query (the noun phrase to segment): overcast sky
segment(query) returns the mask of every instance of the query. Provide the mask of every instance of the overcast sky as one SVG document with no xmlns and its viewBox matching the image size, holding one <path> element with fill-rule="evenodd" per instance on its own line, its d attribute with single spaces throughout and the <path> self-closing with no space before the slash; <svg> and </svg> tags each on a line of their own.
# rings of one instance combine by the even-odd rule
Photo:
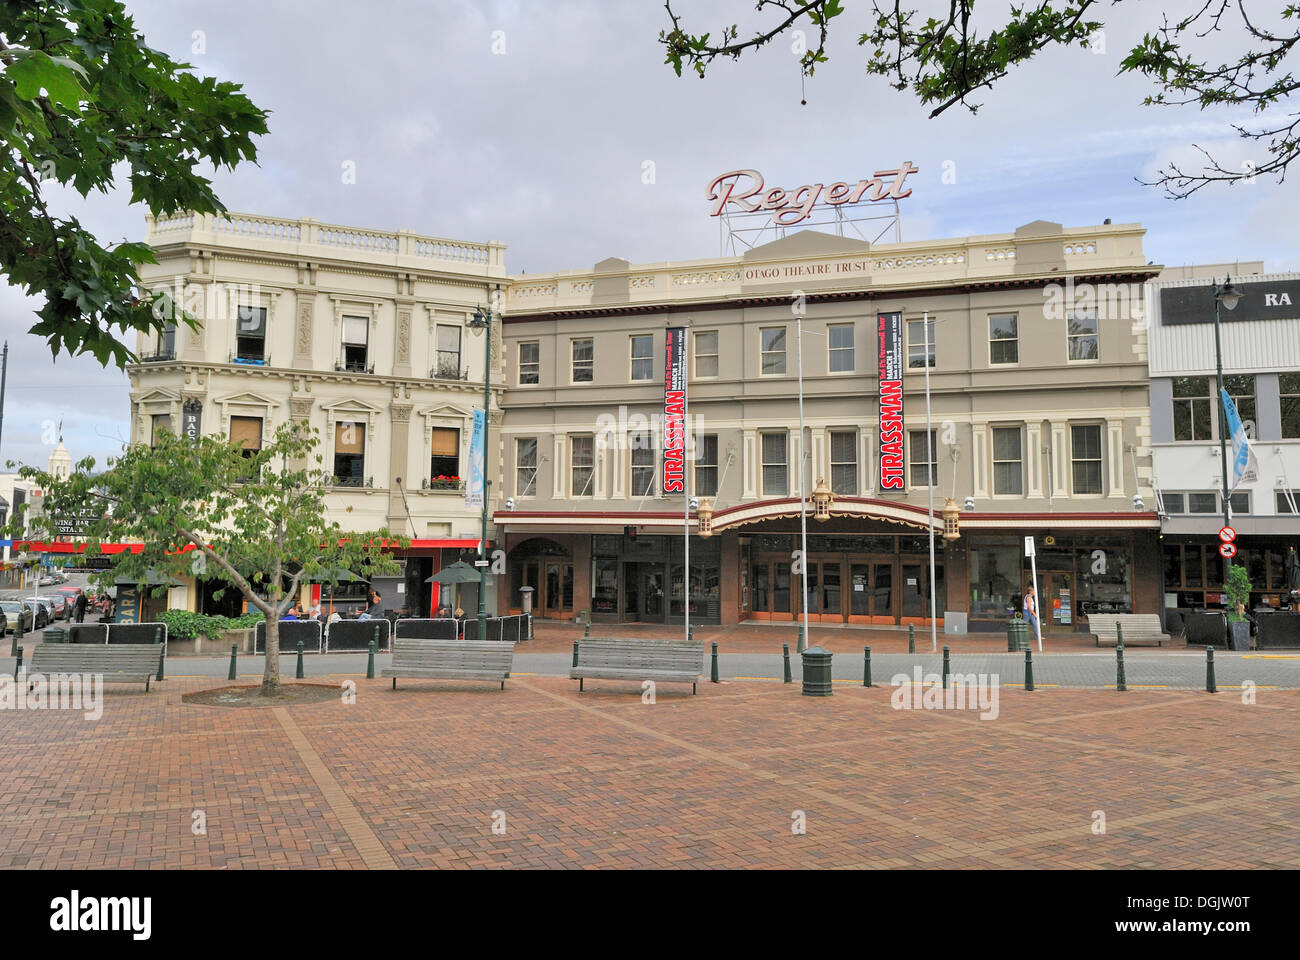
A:
<svg viewBox="0 0 1300 960">
<path fill-rule="evenodd" d="M 1147 226 L 1146 257 L 1164 265 L 1262 259 L 1271 271 L 1297 268 L 1297 189 L 1262 177 L 1253 185 L 1209 189 L 1178 203 L 1141 184 L 1171 158 L 1191 159 L 1195 142 L 1236 166 L 1247 156 L 1221 111 L 1142 107 L 1149 86 L 1138 77 L 1115 77 L 1122 55 L 1171 3 L 1106 6 L 1105 52 L 1055 51 L 1000 82 L 976 117 L 958 107 L 931 121 L 913 97 L 866 75 L 856 37 L 865 29 L 870 3 L 846 0 L 825 63 L 807 83 L 804 106 L 796 60 L 786 39 L 737 62 L 716 62 L 705 80 L 673 75 L 656 40 L 668 18 L 661 4 L 639 0 L 372 0 L 360 4 L 317 0 L 126 0 L 147 40 L 203 73 L 241 82 L 256 104 L 271 111 L 270 134 L 259 143 L 260 164 L 215 177 L 230 210 L 505 243 L 510 273 L 586 267 L 612 255 L 638 262 L 710 257 L 719 254 L 717 222 L 707 215 L 706 186 L 717 174 L 743 167 L 760 169 L 772 186 L 852 180 L 909 160 L 920 168 L 903 208 L 903 237 L 913 240 L 1002 232 L 1039 218 L 1075 225 L 1138 221 Z M 126 378 L 86 357 L 52 360 L 43 342 L 26 334 L 34 304 L 0 287 L 0 322 L 11 351 L 1 457 L 45 465 L 51 424 L 63 419 L 65 443 L 74 458 L 115 454 L 129 433 Z M 104 240 L 141 239 L 144 213 L 122 195 L 61 200 Z M 699 32 L 735 22 L 757 26 L 752 0 L 678 0 L 686 28 Z M 356 183 L 344 183 L 343 169 L 354 164 Z M 653 183 L 643 183 L 647 160 L 653 164 Z"/>
</svg>

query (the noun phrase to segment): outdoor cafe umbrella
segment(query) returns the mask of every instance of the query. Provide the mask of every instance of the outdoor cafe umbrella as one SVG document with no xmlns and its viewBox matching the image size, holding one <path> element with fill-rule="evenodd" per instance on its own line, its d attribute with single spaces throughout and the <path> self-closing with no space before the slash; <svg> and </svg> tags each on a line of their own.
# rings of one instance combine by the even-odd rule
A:
<svg viewBox="0 0 1300 960">
<path fill-rule="evenodd" d="M 465 583 L 480 583 L 480 572 L 473 566 L 463 561 L 457 561 L 436 574 L 426 579 L 425 583 L 437 583 L 441 585 L 457 585 L 457 601 L 459 601 L 459 585 Z"/>
</svg>

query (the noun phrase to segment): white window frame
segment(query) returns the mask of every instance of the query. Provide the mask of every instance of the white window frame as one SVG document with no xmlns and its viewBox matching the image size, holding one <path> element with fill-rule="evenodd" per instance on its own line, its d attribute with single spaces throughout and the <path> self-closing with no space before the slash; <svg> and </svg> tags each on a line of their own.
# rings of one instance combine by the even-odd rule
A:
<svg viewBox="0 0 1300 960">
<path fill-rule="evenodd" d="M 595 384 L 594 369 L 594 337 L 588 336 L 586 337 L 574 337 L 569 340 L 569 354 L 570 360 L 569 365 L 570 385 L 580 385 Z M 580 343 L 591 343 L 591 360 L 577 361 L 575 357 L 576 346 Z M 591 380 L 579 380 L 574 377 L 579 363 L 590 364 L 591 374 Z"/>
<path fill-rule="evenodd" d="M 719 352 L 720 338 L 718 330 L 705 330 L 703 331 L 694 331 L 692 339 L 692 369 L 693 379 L 716 379 L 720 374 L 720 356 Z M 715 368 L 715 373 L 705 375 L 699 373 L 699 360 L 706 358 L 712 358 Z M 702 353 L 699 349 L 700 337 L 710 336 L 714 337 L 713 353 Z"/>
<path fill-rule="evenodd" d="M 759 338 L 759 375 L 763 377 L 787 377 L 788 359 L 788 326 L 783 324 L 778 326 L 772 326 L 760 327 L 758 332 Z M 770 331 L 781 331 L 783 340 L 783 346 L 780 353 L 782 359 L 781 364 L 782 369 L 778 372 L 764 372 L 764 357 L 768 355 L 775 355 L 778 351 L 768 351 L 763 349 L 764 341 L 764 334 Z"/>
</svg>

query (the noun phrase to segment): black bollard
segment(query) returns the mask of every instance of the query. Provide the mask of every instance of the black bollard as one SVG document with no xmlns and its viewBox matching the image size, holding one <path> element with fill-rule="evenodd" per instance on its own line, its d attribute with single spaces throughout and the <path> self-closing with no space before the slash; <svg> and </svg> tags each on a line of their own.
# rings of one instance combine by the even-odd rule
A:
<svg viewBox="0 0 1300 960">
<path fill-rule="evenodd" d="M 1127 691 L 1124 658 L 1124 650 L 1121 631 L 1117 635 L 1117 672 L 1116 687 L 1117 691 Z"/>
<path fill-rule="evenodd" d="M 233 682 L 236 678 L 237 650 L 237 644 L 232 642 L 231 647 L 230 664 L 228 674 L 228 680 Z"/>
<path fill-rule="evenodd" d="M 788 643 L 783 643 L 783 660 L 784 664 L 783 677 L 783 682 L 788 684 L 792 682 L 790 655 L 789 647 Z"/>
<path fill-rule="evenodd" d="M 909 654 L 915 654 L 915 638 L 914 625 L 909 623 L 908 626 L 908 650 Z"/>
<path fill-rule="evenodd" d="M 14 679 L 17 680 L 22 669 L 23 657 L 23 646 L 18 645 L 15 650 L 15 656 L 16 658 Z"/>
<path fill-rule="evenodd" d="M 376 642 L 372 639 L 368 646 L 368 662 L 367 666 L 366 679 L 375 679 L 375 664 Z"/>
<path fill-rule="evenodd" d="M 164 671 L 165 650 L 160 652 L 160 658 L 156 678 L 157 682 L 165 680 Z M 162 633 L 163 629 L 161 626 L 155 628 L 155 643 L 161 645 L 163 641 Z"/>
<path fill-rule="evenodd" d="M 943 646 L 942 675 L 942 687 L 946 690 L 948 686 L 950 669 L 950 649 L 948 645 Z"/>
<path fill-rule="evenodd" d="M 864 647 L 864 673 L 863 686 L 869 688 L 873 686 L 872 682 L 871 663 L 871 647 L 868 645 Z"/>
<path fill-rule="evenodd" d="M 1214 656 L 1214 649 L 1213 645 L 1207 646 L 1206 675 L 1206 691 L 1210 693 L 1217 693 L 1217 687 L 1215 675 Z"/>
<path fill-rule="evenodd" d="M 715 684 L 719 682 L 719 674 L 718 645 L 716 641 L 712 642 L 711 669 L 711 682 Z"/>
<path fill-rule="evenodd" d="M 1025 690 L 1032 693 L 1035 689 L 1034 685 L 1032 655 L 1032 649 L 1026 649 L 1025 654 Z"/>
<path fill-rule="evenodd" d="M 572 666 L 574 668 L 578 667 L 579 657 L 579 641 L 575 640 L 573 643 Z"/>
<path fill-rule="evenodd" d="M 297 654 L 296 679 L 304 679 L 304 669 L 303 656 L 304 648 L 303 641 L 297 641 Z"/>
</svg>

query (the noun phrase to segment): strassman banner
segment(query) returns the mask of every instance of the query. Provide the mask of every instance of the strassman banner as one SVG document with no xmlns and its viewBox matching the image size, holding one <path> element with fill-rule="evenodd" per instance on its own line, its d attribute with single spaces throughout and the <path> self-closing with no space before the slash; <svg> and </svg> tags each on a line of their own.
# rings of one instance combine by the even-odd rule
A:
<svg viewBox="0 0 1300 960">
<path fill-rule="evenodd" d="M 903 372 L 904 366 L 901 312 L 878 314 L 879 436 L 879 476 L 881 490 L 905 490 L 903 442 Z"/>
<path fill-rule="evenodd" d="M 468 479 L 466 485 L 465 502 L 468 507 L 482 508 L 484 500 L 484 438 L 485 420 L 484 409 L 474 408 L 473 421 L 468 467 Z"/>
<path fill-rule="evenodd" d="M 665 407 L 663 449 L 663 493 L 668 494 L 685 494 L 685 446 L 684 442 L 686 390 L 685 350 L 686 328 L 679 327 L 666 329 L 664 382 L 665 388 Z"/>
</svg>

